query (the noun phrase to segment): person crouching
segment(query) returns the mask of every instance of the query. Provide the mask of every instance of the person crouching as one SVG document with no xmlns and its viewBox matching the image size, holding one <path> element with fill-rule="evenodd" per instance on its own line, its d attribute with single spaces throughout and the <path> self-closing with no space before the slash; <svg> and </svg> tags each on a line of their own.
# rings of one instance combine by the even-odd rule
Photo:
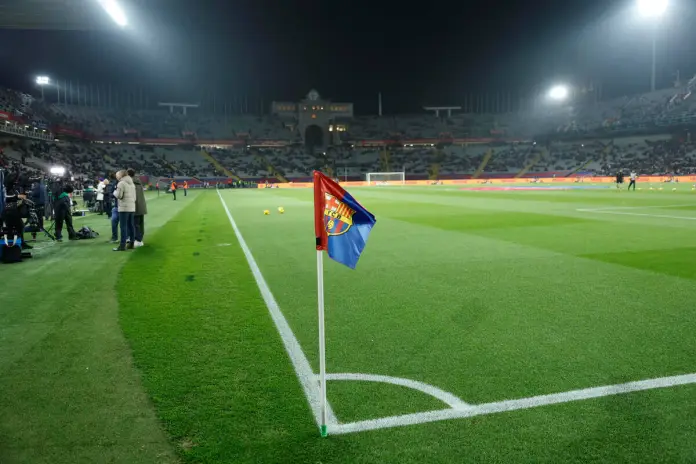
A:
<svg viewBox="0 0 696 464">
<path fill-rule="evenodd" d="M 134 216 L 136 208 L 136 193 L 135 186 L 132 179 L 124 169 L 116 173 L 116 178 L 118 182 L 114 195 L 118 200 L 118 208 L 121 238 L 120 236 L 120 245 L 112 250 L 117 251 L 126 251 L 126 238 L 130 238 L 128 245 L 128 249 L 134 248 L 135 231 L 134 222 Z"/>
</svg>

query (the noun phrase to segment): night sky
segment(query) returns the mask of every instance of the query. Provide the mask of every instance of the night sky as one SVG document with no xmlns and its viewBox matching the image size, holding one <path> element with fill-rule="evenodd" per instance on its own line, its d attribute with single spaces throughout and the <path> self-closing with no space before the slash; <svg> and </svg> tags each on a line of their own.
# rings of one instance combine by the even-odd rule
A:
<svg viewBox="0 0 696 464">
<path fill-rule="evenodd" d="M 651 26 L 629 15 L 632 0 L 574 1 L 495 0 L 462 2 L 312 1 L 228 0 L 224 1 L 122 0 L 131 24 L 126 30 L 50 31 L 0 30 L 0 84 L 35 92 L 30 82 L 37 73 L 44 73 L 55 79 L 125 89 L 138 89 L 155 99 L 200 101 L 205 104 L 247 100 L 250 106 L 267 106 L 273 100 L 299 100 L 312 88 L 335 101 L 355 102 L 357 114 L 376 113 L 378 92 L 382 91 L 385 113 L 416 112 L 425 104 L 460 105 L 473 94 L 487 93 L 517 100 L 557 81 L 601 87 L 604 98 L 646 91 L 649 85 Z M 670 85 L 678 69 L 684 78 L 696 72 L 696 35 L 694 5 L 675 3 L 659 34 L 659 85 Z M 95 25 L 110 21 L 98 7 L 94 9 Z"/>
</svg>

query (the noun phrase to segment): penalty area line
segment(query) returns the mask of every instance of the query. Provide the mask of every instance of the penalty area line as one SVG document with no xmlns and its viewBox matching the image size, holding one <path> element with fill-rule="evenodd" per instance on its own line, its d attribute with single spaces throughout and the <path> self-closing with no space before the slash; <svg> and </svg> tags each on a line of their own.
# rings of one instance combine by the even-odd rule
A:
<svg viewBox="0 0 696 464">
<path fill-rule="evenodd" d="M 696 383 L 696 374 L 686 374 L 674 376 L 650 379 L 619 384 L 603 386 L 519 399 L 471 405 L 464 409 L 446 409 L 347 423 L 337 425 L 332 430 L 332 434 L 344 434 L 353 433 L 433 422 L 506 412 L 572 402 L 649 390 L 666 388 Z"/>
<path fill-rule="evenodd" d="M 217 191 L 218 195 L 249 266 L 264 301 L 281 338 L 309 404 L 318 427 L 321 423 L 321 401 L 319 387 L 316 376 L 313 372 L 308 360 L 268 286 L 230 211 L 221 194 Z M 338 422 L 336 416 L 327 401 L 327 415 L 329 432 L 333 433 L 333 429 Z"/>
</svg>

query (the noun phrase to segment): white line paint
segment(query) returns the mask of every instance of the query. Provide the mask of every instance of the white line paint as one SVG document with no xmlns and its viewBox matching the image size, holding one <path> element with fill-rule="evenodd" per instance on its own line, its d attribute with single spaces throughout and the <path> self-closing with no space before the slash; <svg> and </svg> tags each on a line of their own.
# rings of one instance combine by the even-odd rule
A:
<svg viewBox="0 0 696 464">
<path fill-rule="evenodd" d="M 320 426 L 321 412 L 320 393 L 316 379 L 309 362 L 270 290 L 234 219 L 218 189 L 218 195 L 239 243 L 248 263 L 264 301 L 280 335 L 306 396 L 318 427 Z M 327 402 L 327 412 L 330 433 L 338 422 L 329 404 Z"/>
<path fill-rule="evenodd" d="M 451 407 L 446 409 L 340 424 L 327 402 L 329 429 L 330 434 L 345 434 L 446 420 L 457 419 L 565 403 L 641 391 L 673 387 L 683 385 L 696 384 L 696 374 L 687 374 L 570 391 L 519 399 L 473 405 L 464 402 L 456 396 L 428 384 L 406 379 L 377 375 L 344 373 L 327 375 L 328 380 L 347 380 L 381 382 L 412 388 L 437 398 Z M 320 395 L 317 376 L 313 372 L 307 359 L 303 352 L 299 343 L 282 313 L 258 267 L 222 196 L 218 190 L 218 195 L 272 318 L 276 326 L 302 386 L 318 427 L 320 423 Z M 696 219 L 696 218 L 674 217 L 678 219 Z"/>
<path fill-rule="evenodd" d="M 349 423 L 337 425 L 332 431 L 333 434 L 343 434 L 418 424 L 453 419 L 457 419 L 538 407 L 584 400 L 648 390 L 665 388 L 696 383 L 696 374 L 687 374 L 625 383 L 577 390 L 547 395 L 543 395 L 520 399 L 472 405 L 466 409 L 446 409 Z"/>
<path fill-rule="evenodd" d="M 586 208 L 578 209 L 577 211 L 589 212 L 606 211 L 616 210 L 633 209 L 639 209 L 669 208 L 691 206 L 696 206 L 696 205 L 692 204 L 683 204 L 667 205 L 638 206 L 618 206 L 598 208 Z"/>
<path fill-rule="evenodd" d="M 625 212 L 619 211 L 597 210 L 587 210 L 579 209 L 576 211 L 583 212 L 601 214 L 623 215 L 630 216 L 646 217 L 661 218 L 683 220 L 696 220 L 696 217 L 681 216 L 665 215 L 658 214 L 638 213 Z"/>
<path fill-rule="evenodd" d="M 429 384 L 418 381 L 403 378 L 380 375 L 376 375 L 353 373 L 339 373 L 337 374 L 327 374 L 326 379 L 334 381 L 339 380 L 375 382 L 386 383 L 405 387 L 420 391 L 437 399 L 455 409 L 465 409 L 473 407 L 454 395 Z"/>
</svg>

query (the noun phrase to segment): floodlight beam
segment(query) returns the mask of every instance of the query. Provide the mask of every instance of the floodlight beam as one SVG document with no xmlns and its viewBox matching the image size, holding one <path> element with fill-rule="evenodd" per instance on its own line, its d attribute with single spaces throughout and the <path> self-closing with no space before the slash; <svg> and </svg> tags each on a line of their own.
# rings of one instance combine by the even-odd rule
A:
<svg viewBox="0 0 696 464">
<path fill-rule="evenodd" d="M 121 27 L 127 26 L 128 22 L 127 18 L 123 10 L 116 0 L 98 0 L 98 1 L 102 7 L 116 24 Z"/>
<path fill-rule="evenodd" d="M 638 10 L 643 17 L 653 18 L 656 17 L 660 17 L 664 15 L 667 9 L 669 2 L 668 0 L 638 0 L 637 5 Z"/>
</svg>

